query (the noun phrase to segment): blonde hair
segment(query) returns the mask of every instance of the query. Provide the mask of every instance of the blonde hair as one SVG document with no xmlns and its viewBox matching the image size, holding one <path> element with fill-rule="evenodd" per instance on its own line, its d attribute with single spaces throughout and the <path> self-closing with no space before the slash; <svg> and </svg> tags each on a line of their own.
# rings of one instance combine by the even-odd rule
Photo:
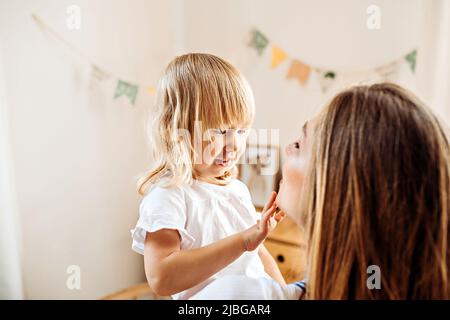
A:
<svg viewBox="0 0 450 320">
<path fill-rule="evenodd" d="M 432 113 L 410 93 L 395 84 L 382 83 L 370 86 L 354 87 L 337 95 L 320 116 L 315 130 L 313 152 L 307 177 L 301 211 L 303 222 L 307 224 L 308 252 L 307 259 L 308 299 L 450 299 L 449 269 L 450 265 L 449 236 L 450 194 L 450 150 L 448 138 L 442 126 Z M 381 290 L 371 290 L 367 289 L 367 268 L 371 265 L 378 265 L 381 271 Z"/>
<path fill-rule="evenodd" d="M 195 174 L 193 164 L 194 157 L 199 156 L 193 143 L 196 133 L 195 123 L 201 120 L 201 138 L 206 130 L 214 128 L 232 127 L 252 123 L 254 115 L 254 104 L 253 95 L 249 85 L 237 69 L 224 60 L 211 54 L 192 53 L 176 57 L 167 67 L 157 89 L 157 109 L 150 126 L 150 143 L 154 161 L 152 168 L 138 181 L 138 191 L 142 196 L 151 184 L 157 183 L 163 176 L 168 178 L 164 180 L 164 186 L 176 186 L 186 183 L 191 183 Z M 217 177 L 218 183 L 226 184 L 233 173 L 229 170 L 223 177 Z M 179 133 L 188 133 L 187 138 Z"/>
</svg>

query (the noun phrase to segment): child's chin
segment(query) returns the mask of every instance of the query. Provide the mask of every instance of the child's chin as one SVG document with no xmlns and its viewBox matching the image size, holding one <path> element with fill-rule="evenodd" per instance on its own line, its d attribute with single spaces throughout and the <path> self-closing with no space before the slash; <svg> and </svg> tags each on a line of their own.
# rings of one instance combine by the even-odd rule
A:
<svg viewBox="0 0 450 320">
<path fill-rule="evenodd" d="M 216 177 L 224 175 L 226 171 L 230 170 L 230 167 L 228 166 L 224 167 L 224 166 L 215 165 L 214 176 L 216 176 Z"/>
<path fill-rule="evenodd" d="M 228 167 L 226 167 L 219 165 L 215 165 L 216 169 L 215 171 L 221 175 L 225 173 L 228 169 Z"/>
</svg>

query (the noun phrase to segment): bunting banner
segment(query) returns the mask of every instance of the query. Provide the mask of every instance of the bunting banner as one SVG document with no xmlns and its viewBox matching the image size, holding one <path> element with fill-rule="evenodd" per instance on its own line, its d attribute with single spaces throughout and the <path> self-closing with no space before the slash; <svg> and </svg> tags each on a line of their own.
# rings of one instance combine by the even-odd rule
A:
<svg viewBox="0 0 450 320">
<path fill-rule="evenodd" d="M 302 87 L 306 86 L 310 77 L 314 72 L 323 94 L 331 87 L 338 76 L 352 75 L 353 73 L 364 74 L 375 74 L 385 81 L 395 81 L 398 74 L 402 62 L 406 60 L 412 73 L 415 73 L 417 54 L 417 48 L 403 56 L 395 60 L 369 70 L 361 71 L 338 71 L 331 69 L 319 68 L 294 57 L 290 57 L 285 50 L 276 45 L 272 44 L 268 37 L 259 30 L 253 29 L 251 32 L 251 39 L 249 46 L 257 51 L 258 56 L 262 56 L 268 46 L 271 48 L 271 69 L 275 69 L 286 60 L 291 60 L 287 72 L 286 79 L 296 79 Z"/>
<path fill-rule="evenodd" d="M 272 69 L 276 68 L 276 67 L 288 58 L 287 54 L 281 49 L 280 48 L 276 46 L 272 46 L 272 60 L 271 65 Z"/>
<path fill-rule="evenodd" d="M 405 59 L 409 64 L 412 71 L 413 72 L 415 72 L 416 64 L 416 62 L 417 50 L 415 50 L 410 53 L 406 55 Z"/>
<path fill-rule="evenodd" d="M 398 73 L 398 69 L 399 71 L 400 64 L 395 62 L 392 62 L 385 65 L 376 68 L 375 70 L 379 76 L 380 76 L 383 81 L 395 81 L 396 76 Z"/>
<path fill-rule="evenodd" d="M 148 93 L 153 94 L 157 93 L 156 92 L 156 87 L 152 86 L 148 86 L 147 89 Z"/>
<path fill-rule="evenodd" d="M 119 80 L 117 84 L 116 89 L 114 96 L 115 99 L 120 97 L 125 95 L 134 106 L 136 98 L 138 91 L 138 86 L 121 80 Z"/>
<path fill-rule="evenodd" d="M 100 82 L 104 81 L 110 78 L 110 74 L 109 74 L 105 71 L 99 68 L 98 66 L 92 65 L 91 68 L 91 76 L 94 80 L 95 79 Z"/>
<path fill-rule="evenodd" d="M 82 53 L 63 38 L 40 18 L 36 14 L 31 14 L 32 18 L 41 30 L 50 35 L 66 46 L 68 48 L 76 55 L 89 64 L 90 68 L 90 77 L 89 88 L 93 88 L 94 83 L 102 83 L 114 79 L 116 83 L 114 94 L 112 95 L 115 100 L 125 96 L 131 105 L 135 105 L 139 92 L 145 91 L 152 96 L 156 91 L 156 89 L 153 85 L 139 84 L 133 81 L 128 81 L 101 67 Z M 261 42 L 264 36 L 260 34 L 259 41 Z M 140 90 L 140 88 L 144 88 L 147 90 Z"/>
<path fill-rule="evenodd" d="M 286 77 L 289 79 L 295 78 L 299 81 L 300 85 L 304 86 L 309 77 L 311 70 L 310 66 L 307 65 L 296 59 L 293 59 L 290 67 Z"/>
<path fill-rule="evenodd" d="M 317 77 L 318 81 L 323 93 L 327 92 L 329 88 L 332 84 L 336 76 L 334 72 L 332 71 L 325 71 L 318 69 L 316 70 L 317 74 Z"/>
<path fill-rule="evenodd" d="M 264 51 L 268 44 L 268 39 L 262 33 L 257 30 L 253 30 L 252 33 L 252 37 L 250 42 L 250 46 L 254 48 L 255 48 L 259 55 L 262 55 Z"/>
<path fill-rule="evenodd" d="M 107 80 L 112 76 L 105 71 L 94 65 L 91 65 L 91 70 L 89 86 L 90 89 L 93 89 L 95 83 L 100 83 Z"/>
</svg>

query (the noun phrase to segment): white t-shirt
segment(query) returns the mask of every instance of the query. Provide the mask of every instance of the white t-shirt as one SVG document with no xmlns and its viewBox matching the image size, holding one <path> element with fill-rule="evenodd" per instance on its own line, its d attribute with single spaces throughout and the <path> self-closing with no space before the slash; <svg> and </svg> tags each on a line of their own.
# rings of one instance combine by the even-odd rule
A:
<svg viewBox="0 0 450 320">
<path fill-rule="evenodd" d="M 282 285 L 273 279 L 271 278 L 258 278 L 258 279 L 237 275 L 227 275 L 214 281 L 192 297 L 191 300 L 298 300 L 304 292 L 299 286 L 294 283 L 286 285 Z"/>
<path fill-rule="evenodd" d="M 255 224 L 259 216 L 253 205 L 248 188 L 240 180 L 234 179 L 227 186 L 221 186 L 196 180 L 190 185 L 185 185 L 174 188 L 164 188 L 154 184 L 141 202 L 139 219 L 135 228 L 131 230 L 133 241 L 132 248 L 137 252 L 143 254 L 145 237 L 147 232 L 154 232 L 161 229 L 177 229 L 181 237 L 181 249 L 186 249 L 202 247 L 246 229 Z M 175 299 L 188 299 L 216 279 L 228 275 L 241 275 L 253 278 L 271 278 L 265 271 L 257 250 L 243 253 L 239 258 L 207 280 L 191 288 L 172 296 Z"/>
</svg>

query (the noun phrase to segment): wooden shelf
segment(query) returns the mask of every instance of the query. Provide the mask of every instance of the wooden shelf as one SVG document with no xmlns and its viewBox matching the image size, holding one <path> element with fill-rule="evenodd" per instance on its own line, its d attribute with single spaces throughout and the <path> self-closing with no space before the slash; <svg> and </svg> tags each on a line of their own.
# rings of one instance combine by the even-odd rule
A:
<svg viewBox="0 0 450 320">
<path fill-rule="evenodd" d="M 274 258 L 284 278 L 287 283 L 291 283 L 297 281 L 302 280 L 304 277 L 305 250 L 301 247 L 291 245 L 281 244 L 278 242 L 268 239 L 264 244 L 268 251 Z"/>
</svg>

